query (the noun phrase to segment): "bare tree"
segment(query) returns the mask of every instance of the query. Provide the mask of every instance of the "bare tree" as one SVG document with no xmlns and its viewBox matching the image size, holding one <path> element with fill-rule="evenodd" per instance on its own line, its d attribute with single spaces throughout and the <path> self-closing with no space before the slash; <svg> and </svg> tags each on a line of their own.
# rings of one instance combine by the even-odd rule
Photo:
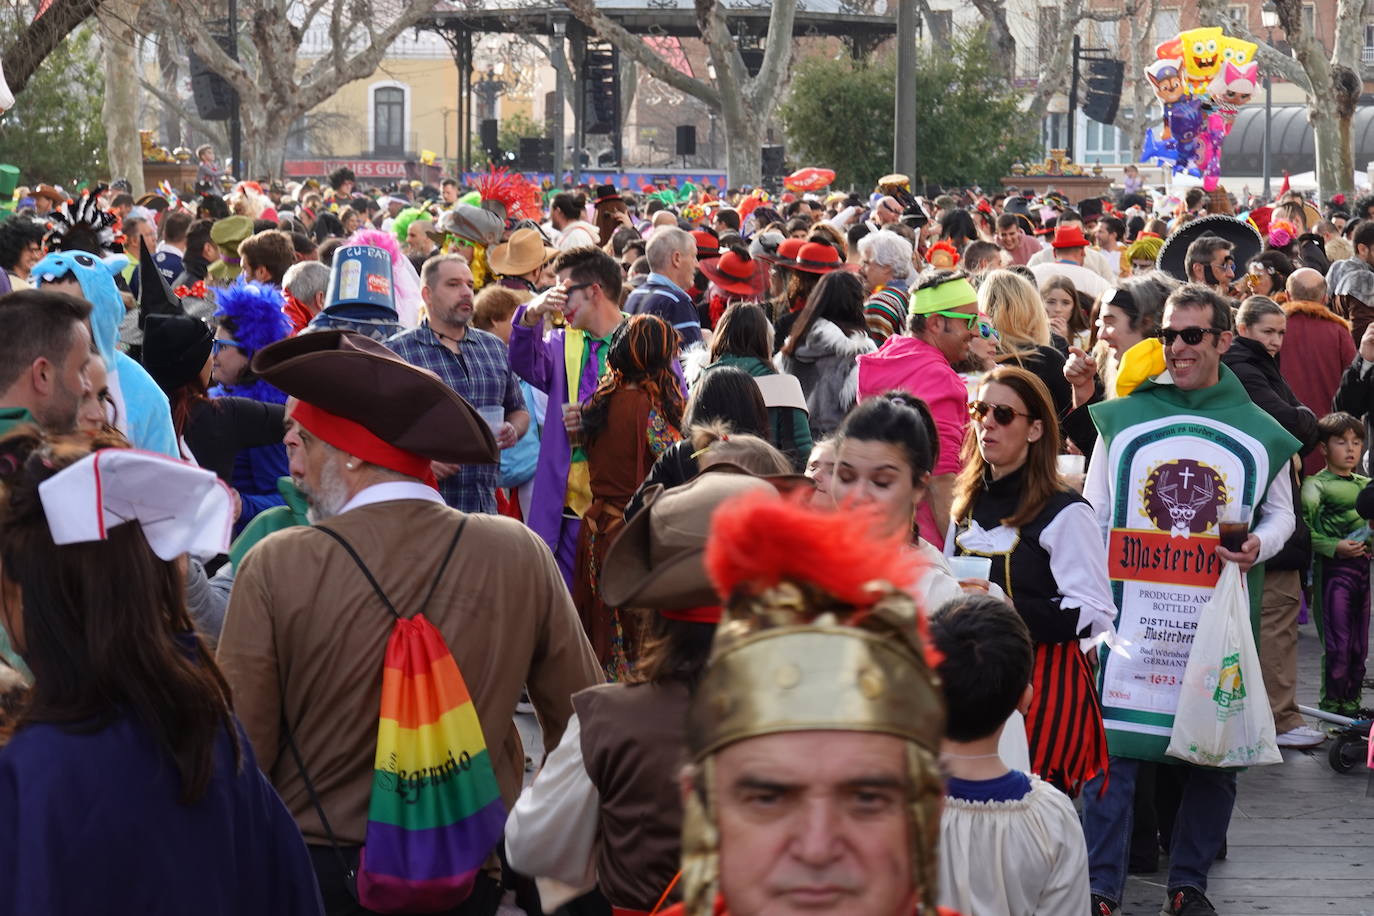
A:
<svg viewBox="0 0 1374 916">
<path fill-rule="evenodd" d="M 18 97 L 43 60 L 78 26 L 95 13 L 103 0 L 52 0 L 45 10 L 25 27 L 16 31 L 13 38 L 0 51 L 0 58 L 3 62 L 5 79 L 13 95 Z"/>
<path fill-rule="evenodd" d="M 1162 0 L 1144 0 L 1133 15 L 1126 20 L 1127 55 L 1123 88 L 1123 101 L 1129 100 L 1129 113 L 1125 105 L 1120 107 L 1114 123 L 1127 137 L 1133 160 L 1138 159 L 1142 150 L 1145 131 L 1158 118 L 1152 86 L 1142 71 L 1155 56 L 1154 49 L 1155 43 L 1154 26 Z"/>
<path fill-rule="evenodd" d="M 213 21 L 220 5 L 180 0 L 158 0 L 165 18 L 173 24 L 207 68 L 223 77 L 238 92 L 246 158 L 257 173 L 280 177 L 290 125 L 335 94 L 345 84 L 371 75 L 398 36 L 434 11 L 433 0 L 239 0 L 239 60 L 233 60 L 212 37 L 224 27 Z M 309 34 L 325 37 L 323 53 L 303 68 L 300 62 L 302 44 Z"/>
<path fill-rule="evenodd" d="M 1328 52 L 1314 34 L 1304 27 L 1302 0 L 1275 0 L 1275 10 L 1292 55 L 1283 53 L 1226 16 L 1226 0 L 1199 0 L 1199 13 L 1204 24 L 1226 26 L 1231 33 L 1260 45 L 1258 55 L 1261 69 L 1294 83 L 1307 94 L 1309 120 L 1314 132 L 1317 182 L 1323 197 L 1339 192 L 1352 194 L 1355 167 L 1352 128 L 1353 115 L 1363 86 L 1359 74 L 1363 16 L 1367 0 L 1336 0 L 1333 48 Z M 1321 5 L 1323 12 L 1331 9 L 1330 5 Z"/>
<path fill-rule="evenodd" d="M 141 145 L 138 132 L 138 108 L 137 83 L 130 77 L 138 71 L 137 45 L 139 37 L 134 27 L 140 0 L 107 0 L 97 14 L 99 25 L 106 84 L 101 116 L 106 129 L 106 147 L 111 176 L 127 178 L 136 197 L 144 193 Z"/>
<path fill-rule="evenodd" d="M 1044 117 L 1051 99 L 1055 94 L 1066 90 L 1072 68 L 1072 41 L 1079 24 L 1084 21 L 1115 22 L 1134 15 L 1136 0 L 1131 0 L 1118 9 L 1112 10 L 1088 9 L 1085 0 L 1064 0 L 1058 11 L 1058 20 L 1055 32 L 1058 39 L 1048 60 L 1044 56 L 1044 49 L 1038 49 L 1043 65 L 1028 108 L 1030 112 L 1037 120 Z"/>
<path fill-rule="evenodd" d="M 785 86 L 793 49 L 793 27 L 798 0 L 773 0 L 763 61 L 758 75 L 750 78 L 736 39 L 732 36 L 724 8 L 718 0 L 696 0 L 697 26 L 715 72 L 714 79 L 702 80 L 675 69 L 637 37 L 600 11 L 593 0 L 567 0 L 568 9 L 583 23 L 658 80 L 679 91 L 696 98 L 721 115 L 724 126 L 729 184 L 758 185 L 762 177 L 760 150 L 764 140 L 768 118 L 780 100 Z"/>
<path fill-rule="evenodd" d="M 1007 20 L 1006 0 L 972 0 L 972 4 L 986 23 L 986 36 L 990 58 L 1004 63 L 1009 81 L 1014 76 L 1016 64 L 1016 42 Z"/>
</svg>

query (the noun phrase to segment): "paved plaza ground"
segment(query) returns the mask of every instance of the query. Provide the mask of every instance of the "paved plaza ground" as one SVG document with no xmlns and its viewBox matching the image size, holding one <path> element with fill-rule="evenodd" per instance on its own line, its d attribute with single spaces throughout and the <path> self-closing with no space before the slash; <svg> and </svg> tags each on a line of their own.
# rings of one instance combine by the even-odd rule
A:
<svg viewBox="0 0 1374 916">
<path fill-rule="evenodd" d="M 1329 742 L 1312 751 L 1283 751 L 1284 764 L 1248 770 L 1239 777 L 1237 803 L 1228 834 L 1229 857 L 1213 866 L 1208 895 L 1221 916 L 1374 916 L 1374 780 L 1362 766 L 1347 774 L 1338 774 L 1327 764 Z M 1121 916 L 1156 916 L 1164 900 L 1167 861 L 1156 874 L 1130 876 Z M 1320 649 L 1315 627 L 1310 623 L 1300 627 L 1298 700 L 1302 706 L 1317 705 Z M 1374 704 L 1374 691 L 1366 690 L 1365 705 Z"/>
</svg>

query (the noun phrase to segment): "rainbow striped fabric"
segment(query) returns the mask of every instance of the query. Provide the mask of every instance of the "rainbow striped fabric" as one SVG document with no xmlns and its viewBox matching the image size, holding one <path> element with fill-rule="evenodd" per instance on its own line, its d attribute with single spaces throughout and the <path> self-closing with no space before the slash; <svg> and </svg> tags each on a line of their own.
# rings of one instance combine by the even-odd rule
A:
<svg viewBox="0 0 1374 916">
<path fill-rule="evenodd" d="M 441 634 L 422 614 L 395 622 L 386 649 L 374 777 L 366 835 L 357 877 L 359 899 L 364 907 L 382 912 L 430 912 L 454 907 L 469 896 L 477 873 L 498 842 L 507 816 L 477 715 L 461 673 Z"/>
</svg>

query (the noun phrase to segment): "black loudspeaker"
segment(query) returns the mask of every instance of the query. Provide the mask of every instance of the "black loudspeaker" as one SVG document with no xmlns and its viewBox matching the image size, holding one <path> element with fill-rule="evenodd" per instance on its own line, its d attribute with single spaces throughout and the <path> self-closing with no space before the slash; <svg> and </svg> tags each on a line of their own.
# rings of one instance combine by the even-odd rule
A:
<svg viewBox="0 0 1374 916">
<path fill-rule="evenodd" d="M 765 54 L 764 48 L 742 48 L 740 53 L 750 77 L 757 77 L 760 71 Z"/>
<path fill-rule="evenodd" d="M 1083 102 L 1083 110 L 1085 117 L 1104 124 L 1112 124 L 1117 115 L 1124 76 L 1124 64 L 1118 60 L 1093 59 L 1088 62 L 1088 69 L 1086 91 Z"/>
<path fill-rule="evenodd" d="M 761 148 L 762 164 L 762 174 L 765 179 L 785 176 L 784 155 L 784 147 L 780 145 L 766 145 Z"/>
<path fill-rule="evenodd" d="M 200 118 L 209 121 L 222 121 L 231 118 L 238 105 L 238 98 L 236 93 L 226 80 L 218 74 L 210 70 L 202 59 L 193 52 L 189 56 L 189 68 L 192 92 L 197 112 Z M 226 43 L 226 39 L 216 39 L 223 47 Z"/>
<path fill-rule="evenodd" d="M 520 141 L 519 156 L 517 163 L 518 168 L 529 171 L 548 172 L 553 171 L 553 145 L 552 138 L 546 137 L 521 137 Z"/>
<path fill-rule="evenodd" d="M 599 45 L 589 45 L 584 56 L 583 68 L 585 100 L 585 120 L 584 134 L 614 134 L 619 132 L 619 107 L 620 103 L 618 54 L 613 46 L 604 43 Z"/>
<path fill-rule="evenodd" d="M 491 158 L 495 158 L 499 150 L 498 134 L 499 128 L 497 119 L 488 118 L 481 121 L 479 131 L 481 145 Z"/>
<path fill-rule="evenodd" d="M 676 129 L 676 148 L 675 155 L 682 157 L 696 155 L 696 129 L 694 125 L 678 125 Z"/>
</svg>

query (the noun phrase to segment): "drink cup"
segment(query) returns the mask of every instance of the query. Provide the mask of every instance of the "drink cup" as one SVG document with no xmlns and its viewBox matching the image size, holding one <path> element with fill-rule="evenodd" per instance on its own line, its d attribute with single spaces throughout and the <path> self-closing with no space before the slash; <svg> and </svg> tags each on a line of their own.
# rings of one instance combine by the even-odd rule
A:
<svg viewBox="0 0 1374 916">
<path fill-rule="evenodd" d="M 966 556 L 947 557 L 951 571 L 955 578 L 961 581 L 969 579 L 975 579 L 990 580 L 992 561 L 990 557 Z"/>
<path fill-rule="evenodd" d="M 494 435 L 498 434 L 505 421 L 505 412 L 504 407 L 498 405 L 478 408 L 478 411 L 486 422 Z"/>
<path fill-rule="evenodd" d="M 1222 511 L 1218 528 L 1221 547 L 1234 552 L 1241 551 L 1249 533 L 1253 507 L 1237 503 L 1229 503 Z"/>
</svg>

